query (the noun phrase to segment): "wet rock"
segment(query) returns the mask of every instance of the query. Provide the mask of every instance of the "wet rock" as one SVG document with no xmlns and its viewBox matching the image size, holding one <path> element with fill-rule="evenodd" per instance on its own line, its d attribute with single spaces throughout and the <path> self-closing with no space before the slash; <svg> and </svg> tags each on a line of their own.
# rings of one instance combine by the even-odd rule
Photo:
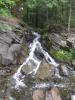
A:
<svg viewBox="0 0 75 100">
<path fill-rule="evenodd" d="M 25 32 L 23 35 L 23 40 L 28 43 L 34 42 L 33 41 L 35 37 L 32 33 Z"/>
<path fill-rule="evenodd" d="M 28 74 L 34 70 L 32 69 L 35 69 L 37 65 L 36 64 L 33 60 L 30 59 L 28 63 L 22 67 L 22 72 L 25 72 L 23 73 Z"/>
<path fill-rule="evenodd" d="M 60 94 L 60 92 L 58 88 L 52 88 L 51 91 L 47 91 L 46 94 L 46 99 L 44 100 L 62 100 Z"/>
<path fill-rule="evenodd" d="M 45 96 L 44 90 L 40 89 L 36 89 L 38 90 L 34 90 L 33 95 L 33 100 L 44 100 Z"/>
<path fill-rule="evenodd" d="M 52 75 L 51 71 L 53 68 L 52 69 L 53 66 L 48 64 L 45 60 L 43 60 L 40 66 L 38 71 L 37 72 L 36 77 L 40 79 L 46 79 L 44 78 L 50 77 L 51 73 Z"/>
<path fill-rule="evenodd" d="M 36 57 L 40 60 L 42 60 L 44 57 L 43 53 L 39 51 L 35 50 L 34 53 Z"/>
<path fill-rule="evenodd" d="M 68 76 L 69 74 L 69 72 L 67 66 L 64 64 L 60 64 L 59 67 L 59 72 L 61 76 Z"/>
</svg>

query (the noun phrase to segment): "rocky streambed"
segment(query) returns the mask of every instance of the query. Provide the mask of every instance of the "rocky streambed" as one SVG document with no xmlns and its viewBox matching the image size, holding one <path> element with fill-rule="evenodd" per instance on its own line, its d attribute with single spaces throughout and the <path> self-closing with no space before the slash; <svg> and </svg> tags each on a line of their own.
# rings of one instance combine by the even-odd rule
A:
<svg viewBox="0 0 75 100">
<path fill-rule="evenodd" d="M 0 30 L 0 100 L 70 100 L 70 99 L 74 100 L 75 86 L 75 72 L 73 68 L 72 67 L 65 63 L 59 63 L 59 65 L 57 68 L 53 65 L 48 63 L 43 54 L 38 50 L 37 50 L 34 52 L 36 56 L 41 62 L 40 66 L 35 76 L 31 74 L 26 74 L 33 69 L 28 69 L 28 66 L 24 66 L 21 71 L 22 75 L 26 78 L 20 77 L 20 79 L 23 78 L 23 82 L 24 82 L 26 86 L 24 87 L 20 87 L 20 90 L 13 88 L 15 86 L 14 81 L 13 79 L 12 81 L 12 77 L 19 67 L 28 56 L 29 55 L 29 51 L 28 47 L 30 43 L 32 43 L 35 38 L 35 35 L 32 34 L 32 29 L 28 29 L 24 24 L 17 20 L 12 18 L 11 19 L 7 18 L 0 18 L 0 23 L 6 27 L 1 29 Z M 58 41 L 57 41 L 59 37 L 59 40 L 61 41 L 60 37 L 56 36 L 56 41 L 60 46 L 61 44 L 62 43 Z M 64 41 L 63 43 L 62 41 L 63 46 L 66 45 Z M 32 61 L 29 62 L 33 63 Z M 55 38 L 51 38 L 53 39 Z M 54 44 L 53 45 L 54 47 Z"/>
</svg>

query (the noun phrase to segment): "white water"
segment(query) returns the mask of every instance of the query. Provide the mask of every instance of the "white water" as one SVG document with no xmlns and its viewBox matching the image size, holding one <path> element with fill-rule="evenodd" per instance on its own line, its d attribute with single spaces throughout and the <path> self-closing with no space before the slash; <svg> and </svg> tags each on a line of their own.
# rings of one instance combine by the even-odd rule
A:
<svg viewBox="0 0 75 100">
<path fill-rule="evenodd" d="M 36 85 L 32 87 L 35 88 L 44 88 L 55 87 L 62 88 L 66 88 L 66 85 L 64 84 L 54 84 L 53 82 L 49 83 L 46 83 L 42 82 L 44 83 L 40 83 L 34 84 Z"/>
<path fill-rule="evenodd" d="M 75 95 L 71 95 L 71 100 L 75 100 Z"/>
<path fill-rule="evenodd" d="M 23 63 L 19 68 L 15 74 L 14 74 L 13 78 L 14 78 L 16 83 L 15 88 L 19 88 L 19 86 L 23 86 L 22 87 L 26 86 L 20 78 L 21 74 L 22 76 L 21 71 L 22 67 L 23 67 L 28 64 L 30 64 L 32 68 L 32 69 L 33 70 L 28 73 L 29 74 L 33 73 L 34 75 L 38 72 L 37 71 L 39 68 L 41 61 L 36 57 L 34 53 L 35 49 L 40 50 L 40 52 L 42 52 L 45 58 L 48 63 L 54 65 L 56 67 L 60 64 L 57 64 L 53 58 L 42 48 L 41 43 L 37 40 L 41 37 L 40 36 L 38 33 L 34 32 L 33 35 L 37 36 L 36 37 L 30 45 L 29 48 L 30 50 L 29 55 Z M 33 66 L 33 65 L 30 61 L 30 60 L 34 62 L 35 64 L 35 66 Z M 58 72 L 58 74 L 59 74 L 59 73 Z"/>
</svg>

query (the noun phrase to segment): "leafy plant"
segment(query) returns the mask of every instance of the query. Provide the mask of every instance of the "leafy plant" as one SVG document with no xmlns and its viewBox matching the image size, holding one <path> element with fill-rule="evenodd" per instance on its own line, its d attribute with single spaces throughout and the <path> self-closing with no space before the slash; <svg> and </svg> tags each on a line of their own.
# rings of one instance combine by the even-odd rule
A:
<svg viewBox="0 0 75 100">
<path fill-rule="evenodd" d="M 59 60 L 62 61 L 72 61 L 73 57 L 73 53 L 71 52 L 61 50 L 56 52 L 55 51 L 54 57 Z"/>
<path fill-rule="evenodd" d="M 12 7 L 16 5 L 15 0 L 0 0 L 0 14 L 4 15 L 5 16 L 11 16 L 10 9 Z"/>
<path fill-rule="evenodd" d="M 4 15 L 5 16 L 11 16 L 11 14 L 9 10 L 5 8 L 1 8 L 0 10 L 0 14 Z"/>
</svg>

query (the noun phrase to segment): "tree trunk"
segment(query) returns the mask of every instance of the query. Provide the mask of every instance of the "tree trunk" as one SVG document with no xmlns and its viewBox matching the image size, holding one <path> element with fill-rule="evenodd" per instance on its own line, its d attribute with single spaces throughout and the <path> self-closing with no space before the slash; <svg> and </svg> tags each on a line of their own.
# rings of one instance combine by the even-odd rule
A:
<svg viewBox="0 0 75 100">
<path fill-rule="evenodd" d="M 38 27 L 38 9 L 36 9 L 36 21 L 35 26 Z"/>
<path fill-rule="evenodd" d="M 48 14 L 48 10 L 47 8 L 46 15 L 46 21 L 48 25 L 48 19 L 49 21 Z"/>
<path fill-rule="evenodd" d="M 29 11 L 27 6 L 27 22 L 29 21 L 29 12 L 28 11 Z"/>
<path fill-rule="evenodd" d="M 72 10 L 72 6 L 70 1 L 70 5 L 69 14 L 68 25 L 68 33 L 72 32 L 71 31 L 71 22 Z"/>
</svg>

